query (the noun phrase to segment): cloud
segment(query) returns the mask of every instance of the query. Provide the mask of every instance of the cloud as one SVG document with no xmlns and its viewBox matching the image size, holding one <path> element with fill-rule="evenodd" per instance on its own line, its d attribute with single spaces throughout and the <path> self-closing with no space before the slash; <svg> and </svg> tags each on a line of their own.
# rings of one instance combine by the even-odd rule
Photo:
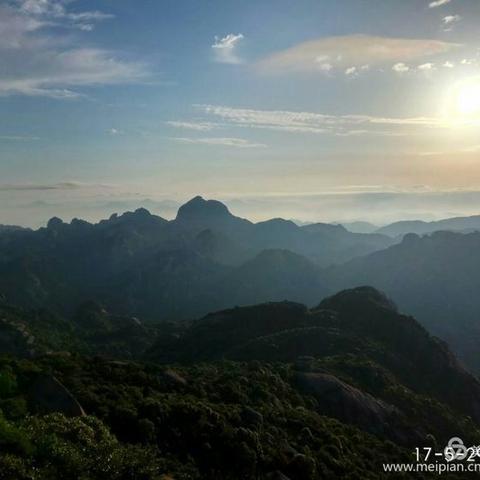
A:
<svg viewBox="0 0 480 480">
<path fill-rule="evenodd" d="M 38 191 L 61 190 L 73 190 L 85 188 L 108 188 L 110 185 L 100 184 L 88 184 L 79 182 L 67 181 L 68 182 L 63 182 L 48 184 L 37 184 L 33 183 L 25 184 L 0 184 L 0 191 Z"/>
<path fill-rule="evenodd" d="M 455 25 L 461 21 L 462 17 L 460 15 L 454 14 L 456 15 L 448 15 L 443 18 L 442 21 L 445 27 L 444 31 L 448 32 L 453 30 Z"/>
<path fill-rule="evenodd" d="M 210 115 L 222 121 L 224 126 L 271 130 L 295 133 L 330 134 L 339 136 L 358 135 L 367 135 L 398 136 L 404 134 L 404 129 L 409 128 L 415 133 L 419 127 L 428 128 L 441 128 L 446 126 L 440 118 L 426 117 L 396 118 L 392 117 L 380 117 L 365 115 L 332 115 L 320 113 L 273 110 L 261 110 L 234 108 L 225 106 L 205 105 L 196 105 L 196 109 L 201 109 L 204 114 Z"/>
<path fill-rule="evenodd" d="M 443 23 L 446 25 L 450 25 L 450 24 L 459 22 L 462 18 L 460 15 L 448 15 L 443 18 Z"/>
<path fill-rule="evenodd" d="M 333 66 L 331 63 L 325 62 L 324 63 L 318 62 L 318 60 L 317 58 L 316 60 L 318 63 L 318 70 L 323 73 L 328 74 L 333 70 Z"/>
<path fill-rule="evenodd" d="M 93 22 L 97 22 L 109 19 L 114 18 L 114 15 L 102 12 L 97 10 L 71 13 L 67 11 L 65 4 L 70 2 L 55 0 L 21 0 L 16 2 L 20 11 L 29 16 L 46 19 L 69 21 L 75 26 L 83 30 L 90 31 L 94 28 Z M 91 22 L 87 24 L 84 22 Z"/>
<path fill-rule="evenodd" d="M 236 53 L 236 49 L 240 41 L 244 39 L 244 35 L 240 33 L 241 34 L 233 34 L 231 33 L 222 38 L 215 36 L 215 41 L 211 48 L 213 49 L 215 56 L 215 60 L 220 63 L 235 64 L 239 64 L 243 61 L 238 57 Z"/>
<path fill-rule="evenodd" d="M 20 141 L 20 142 L 27 141 L 25 142 L 32 141 L 36 141 L 40 139 L 39 137 L 33 136 L 13 135 L 0 135 L 0 141 L 15 141 L 13 142 Z"/>
<path fill-rule="evenodd" d="M 447 4 L 451 2 L 451 0 L 437 0 L 430 2 L 429 7 L 430 8 L 435 8 L 446 5 Z"/>
<path fill-rule="evenodd" d="M 474 146 L 470 146 L 463 149 L 463 152 L 470 153 L 480 153 L 480 145 L 472 145 Z"/>
<path fill-rule="evenodd" d="M 198 131 L 210 131 L 219 126 L 213 123 L 207 122 L 196 122 L 174 121 L 167 121 L 166 124 L 172 127 L 176 128 L 193 130 Z"/>
<path fill-rule="evenodd" d="M 66 9 L 64 3 L 42 0 L 28 0 L 17 4 L 0 5 L 0 35 L 2 39 L 0 46 L 0 95 L 38 95 L 56 98 L 75 98 L 83 95 L 75 88 L 136 82 L 146 79 L 148 73 L 147 65 L 138 62 L 134 62 L 121 59 L 111 51 L 91 46 L 83 47 L 80 40 L 55 28 L 54 34 L 48 32 L 50 27 L 57 26 L 59 22 L 75 22 L 81 19 L 98 20 L 106 16 L 100 12 L 69 13 Z"/>
<path fill-rule="evenodd" d="M 424 39 L 410 39 L 379 37 L 364 35 L 353 35 L 349 36 L 327 37 L 301 43 L 290 48 L 273 54 L 257 62 L 257 69 L 262 73 L 313 72 L 318 71 L 319 65 L 330 65 L 334 68 L 340 68 L 345 69 L 353 66 L 364 65 L 376 66 L 394 62 L 404 62 L 416 59 L 424 58 L 447 52 L 458 47 L 459 45 L 436 40 Z"/>
<path fill-rule="evenodd" d="M 410 69 L 411 68 L 404 63 L 402 62 L 398 62 L 400 63 L 396 63 L 392 68 L 392 70 L 398 73 L 405 73 L 409 71 Z"/>
<path fill-rule="evenodd" d="M 172 140 L 183 143 L 194 144 L 199 144 L 215 146 L 223 146 L 241 148 L 263 148 L 267 146 L 264 144 L 251 142 L 245 139 L 239 138 L 224 138 L 220 137 L 204 138 L 193 138 L 177 137 L 173 137 Z"/>
<path fill-rule="evenodd" d="M 424 63 L 426 64 L 422 64 L 417 67 L 417 70 L 424 72 L 430 72 L 433 70 L 435 70 L 435 64 L 433 63 Z"/>
</svg>

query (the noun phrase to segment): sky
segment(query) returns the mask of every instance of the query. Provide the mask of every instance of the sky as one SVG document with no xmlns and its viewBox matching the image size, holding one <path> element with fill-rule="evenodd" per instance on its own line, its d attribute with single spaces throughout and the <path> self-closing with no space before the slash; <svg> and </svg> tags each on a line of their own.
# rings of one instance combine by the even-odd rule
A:
<svg viewBox="0 0 480 480">
<path fill-rule="evenodd" d="M 305 221 L 344 221 L 365 220 L 380 224 L 401 219 L 420 218 L 430 220 L 451 216 L 477 214 L 480 197 L 480 2 L 476 0 L 245 0 L 241 2 L 221 0 L 0 0 L 0 223 L 41 226 L 53 215 L 94 220 L 143 205 L 155 212 L 172 218 L 179 204 L 198 194 L 225 201 L 234 213 L 256 220 L 277 216 Z"/>
</svg>

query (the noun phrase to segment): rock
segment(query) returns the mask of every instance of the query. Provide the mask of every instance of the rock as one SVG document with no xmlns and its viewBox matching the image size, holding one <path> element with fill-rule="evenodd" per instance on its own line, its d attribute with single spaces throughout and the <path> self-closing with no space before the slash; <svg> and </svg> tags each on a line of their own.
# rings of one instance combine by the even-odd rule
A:
<svg viewBox="0 0 480 480">
<path fill-rule="evenodd" d="M 114 366 L 125 367 L 129 365 L 130 365 L 130 363 L 126 361 L 116 360 L 110 360 L 112 361 L 108 361 L 108 365 Z"/>
<path fill-rule="evenodd" d="M 301 438 L 305 439 L 307 441 L 312 441 L 314 438 L 314 436 L 309 427 L 304 427 L 301 432 Z"/>
<path fill-rule="evenodd" d="M 293 478 L 304 479 L 313 479 L 315 476 L 316 468 L 316 464 L 314 459 L 306 455 L 298 453 L 293 459 L 288 466 L 288 470 L 289 474 L 292 474 Z"/>
<path fill-rule="evenodd" d="M 295 456 L 298 452 L 285 440 L 279 445 L 279 451 L 283 457 L 284 457 L 289 461 L 291 461 Z"/>
<path fill-rule="evenodd" d="M 389 428 L 390 419 L 398 413 L 397 409 L 352 386 L 345 383 L 330 374 L 297 372 L 295 379 L 300 388 L 314 395 L 318 402 L 322 414 L 338 419 L 343 422 L 356 425 L 372 433 L 385 433 Z"/>
<path fill-rule="evenodd" d="M 267 480 L 290 480 L 290 478 L 285 475 L 281 472 L 280 471 L 276 471 L 267 475 Z"/>
<path fill-rule="evenodd" d="M 360 312 L 369 312 L 371 308 L 389 310 L 392 312 L 398 312 L 398 308 L 392 300 L 386 296 L 386 294 L 370 286 L 363 286 L 355 288 L 344 290 L 332 296 L 325 299 L 320 303 L 319 308 L 322 309 L 331 310 L 342 313 L 349 313 L 353 311 Z"/>
<path fill-rule="evenodd" d="M 54 376 L 47 374 L 39 374 L 33 382 L 30 391 L 30 399 L 33 405 L 34 405 L 43 412 L 48 413 L 59 412 L 68 417 L 85 416 L 84 410 L 76 399 Z"/>
<path fill-rule="evenodd" d="M 167 381 L 167 382 L 176 386 L 186 386 L 188 382 L 187 381 L 186 379 L 182 377 L 179 373 L 171 369 L 166 369 L 160 376 L 159 380 Z"/>
<path fill-rule="evenodd" d="M 244 422 L 248 425 L 253 426 L 251 425 L 256 426 L 263 425 L 263 415 L 259 412 L 249 407 L 245 407 L 242 413 L 242 418 Z"/>
<path fill-rule="evenodd" d="M 312 370 L 314 361 L 314 357 L 310 356 L 301 356 L 296 359 L 296 360 L 294 364 L 294 368 L 299 371 L 302 371 L 307 372 Z"/>
<path fill-rule="evenodd" d="M 47 224 L 47 229 L 52 230 L 54 230 L 64 226 L 64 221 L 57 217 L 54 217 L 50 219 Z"/>
<path fill-rule="evenodd" d="M 66 358 L 70 358 L 72 356 L 71 352 L 67 351 L 46 351 L 45 354 L 52 357 Z"/>
</svg>

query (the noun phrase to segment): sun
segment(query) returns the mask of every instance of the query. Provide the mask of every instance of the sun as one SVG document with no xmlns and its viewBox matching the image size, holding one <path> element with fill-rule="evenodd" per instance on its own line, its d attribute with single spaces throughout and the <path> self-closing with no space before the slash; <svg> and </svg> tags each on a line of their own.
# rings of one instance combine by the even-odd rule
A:
<svg viewBox="0 0 480 480">
<path fill-rule="evenodd" d="M 478 114 L 480 113 L 480 79 L 477 79 L 468 81 L 463 85 L 459 88 L 457 96 L 457 108 L 460 114 L 468 116 Z"/>
<path fill-rule="evenodd" d="M 451 122 L 457 124 L 468 124 L 480 122 L 480 77 L 474 77 L 472 78 L 465 79 L 457 83 L 449 90 L 447 104 L 446 114 Z"/>
</svg>

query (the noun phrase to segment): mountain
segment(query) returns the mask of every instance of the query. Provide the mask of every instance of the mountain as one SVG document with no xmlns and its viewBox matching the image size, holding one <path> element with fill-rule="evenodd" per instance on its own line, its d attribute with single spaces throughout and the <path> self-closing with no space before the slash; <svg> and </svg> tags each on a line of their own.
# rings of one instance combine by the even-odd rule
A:
<svg viewBox="0 0 480 480">
<path fill-rule="evenodd" d="M 19 226 L 7 225 L 1 225 L 0 223 L 0 235 L 3 233 L 11 233 L 9 232 L 24 230 L 24 228 Z"/>
<path fill-rule="evenodd" d="M 480 215 L 474 215 L 476 216 L 450 218 L 437 221 L 427 222 L 419 220 L 413 221 L 399 221 L 380 228 L 376 230 L 376 233 L 387 235 L 391 237 L 395 237 L 404 235 L 408 233 L 415 233 L 419 235 L 427 234 L 439 231 L 454 231 L 466 233 L 476 231 L 480 231 Z"/>
<path fill-rule="evenodd" d="M 138 357 L 145 351 L 152 346 L 158 334 L 171 330 L 170 325 L 149 325 L 134 317 L 113 315 L 95 302 L 87 302 L 79 306 L 70 318 L 65 318 L 44 309 L 30 310 L 13 306 L 0 299 L 0 354 L 10 354 L 20 358 L 33 358 L 54 352 L 65 351 L 107 355 L 123 359 Z"/>
<path fill-rule="evenodd" d="M 331 291 L 366 284 L 371 285 L 384 291 L 398 302 L 401 309 L 414 315 L 431 332 L 448 342 L 463 361 L 471 368 L 478 372 L 480 368 L 477 351 L 480 340 L 480 325 L 478 321 L 480 309 L 480 299 L 476 292 L 480 283 L 480 233 L 463 234 L 450 232 L 438 232 L 421 237 L 415 234 L 409 234 L 404 237 L 402 242 L 389 248 L 349 262 L 344 265 L 330 269 L 326 274 Z"/>
<path fill-rule="evenodd" d="M 371 223 L 363 221 L 354 221 L 356 222 L 342 223 L 341 225 L 351 232 L 356 233 L 361 233 L 368 234 L 373 233 L 379 230 L 379 227 Z"/>
<path fill-rule="evenodd" d="M 291 221 L 278 218 L 256 223 L 232 215 L 226 206 L 220 202 L 213 200 L 206 200 L 198 196 L 189 201 L 179 209 L 177 216 L 171 224 L 171 229 L 195 236 L 203 230 L 207 230 L 224 235 L 237 245 L 240 258 L 247 252 L 251 258 L 266 249 L 284 249 L 306 257 L 320 265 L 329 265 L 333 263 L 340 263 L 356 256 L 366 254 L 394 243 L 388 236 L 377 234 L 354 234 L 337 225 L 321 224 L 316 224 L 300 227 Z M 228 263 L 235 263 L 233 254 Z"/>
<path fill-rule="evenodd" d="M 226 206 L 221 202 L 214 200 L 205 200 L 201 196 L 197 196 L 180 207 L 176 217 L 172 224 L 174 228 L 197 234 L 201 231 L 208 229 L 225 234 L 235 240 L 237 236 L 243 236 L 252 226 L 251 222 L 232 215 Z"/>
<path fill-rule="evenodd" d="M 246 304 L 266 300 L 293 299 L 309 303 L 323 295 L 319 267 L 345 261 L 390 246 L 395 240 L 380 234 L 355 234 L 338 225 L 318 224 L 300 227 L 290 221 L 277 219 L 256 223 L 234 216 L 222 202 L 195 197 L 180 208 L 175 219 L 168 221 L 141 208 L 121 215 L 114 214 L 96 224 L 77 219 L 67 223 L 54 216 L 45 227 L 35 231 L 29 230 L 14 231 L 0 235 L 0 290 L 11 303 L 29 308 L 46 307 L 68 317 L 79 304 L 90 300 L 99 301 L 115 314 L 141 317 L 149 319 L 186 319 L 234 304 Z"/>
<path fill-rule="evenodd" d="M 355 410 L 366 403 L 380 416 L 367 427 L 371 430 L 376 422 L 382 423 L 384 414 L 398 425 L 388 434 L 400 442 L 396 435 L 406 427 L 402 419 L 413 411 L 415 403 L 419 401 L 426 417 L 417 424 L 419 430 L 430 431 L 437 428 L 436 435 L 446 426 L 441 419 L 434 419 L 440 410 L 420 398 L 433 398 L 452 409 L 464 412 L 480 423 L 480 383 L 460 365 L 444 343 L 433 337 L 413 318 L 400 314 L 394 304 L 380 292 L 368 286 L 341 292 L 324 300 L 313 310 L 293 302 L 270 303 L 221 311 L 207 316 L 193 323 L 180 336 L 160 338 L 147 355 L 149 359 L 164 362 L 196 363 L 225 360 L 236 361 L 287 362 L 298 365 L 293 380 L 299 383 L 301 387 L 313 392 L 323 384 L 328 391 L 343 391 L 340 398 L 343 405 L 336 405 L 332 397 L 331 404 L 322 396 L 323 405 L 334 418 L 359 423 L 342 408 Z M 375 425 L 385 433 L 391 427 Z M 372 404 L 382 406 L 381 413 Z M 393 420 L 391 406 L 396 413 Z"/>
<path fill-rule="evenodd" d="M 198 480 L 306 480 L 364 478 L 391 478 L 384 470 L 384 464 L 412 463 L 412 453 L 420 444 L 440 453 L 451 437 L 458 436 L 469 446 L 480 443 L 480 382 L 461 367 L 446 345 L 427 333 L 413 318 L 400 314 L 391 300 L 369 286 L 333 294 L 313 309 L 294 302 L 267 303 L 215 312 L 175 330 L 161 332 L 145 355 L 137 353 L 130 360 L 118 357 L 120 350 L 111 349 L 106 355 L 102 345 L 89 343 L 95 349 L 89 357 L 74 344 L 66 351 L 39 352 L 27 359 L 0 353 L 0 471 L 5 480 L 28 478 L 78 478 L 122 480 L 128 478 Z M 80 307 L 72 323 L 90 336 L 128 326 L 131 320 L 110 315 L 100 305 L 90 302 Z M 418 474 L 405 473 L 402 478 L 418 478 Z M 28 325 L 30 312 L 23 312 L 23 319 Z"/>
<path fill-rule="evenodd" d="M 306 258 L 286 250 L 272 249 L 263 251 L 254 258 L 246 262 L 242 265 L 230 271 L 211 287 L 223 301 L 217 307 L 224 308 L 234 305 L 246 305 L 268 301 L 279 301 L 287 299 L 312 304 L 328 290 L 324 284 L 322 272 L 318 266 Z"/>
</svg>

